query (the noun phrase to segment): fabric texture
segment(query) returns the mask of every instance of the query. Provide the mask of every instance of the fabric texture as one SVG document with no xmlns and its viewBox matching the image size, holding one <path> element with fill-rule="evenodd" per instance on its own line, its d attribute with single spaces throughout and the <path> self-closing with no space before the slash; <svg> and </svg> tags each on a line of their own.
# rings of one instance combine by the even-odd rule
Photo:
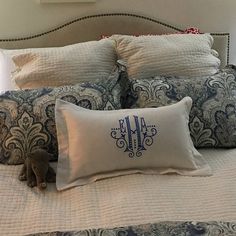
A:
<svg viewBox="0 0 236 236">
<path fill-rule="evenodd" d="M 55 160 L 57 159 L 57 142 L 54 112 L 55 102 L 57 98 L 65 100 L 85 108 L 98 110 L 121 109 L 121 99 L 127 77 L 125 77 L 126 73 L 121 65 L 117 66 L 106 79 L 98 79 L 93 82 L 79 83 L 75 85 L 71 85 L 54 88 L 45 88 L 30 90 L 26 90 L 10 91 L 0 95 L 0 163 L 13 164 L 19 164 L 24 162 L 26 154 L 40 147 L 46 150 L 53 155 Z"/>
<path fill-rule="evenodd" d="M 236 147 L 236 70 L 234 66 L 230 66 L 211 76 L 190 78 L 165 76 L 157 76 L 153 78 L 142 80 L 132 80 L 131 91 L 128 99 L 130 106 L 134 108 L 157 107 L 175 103 L 186 96 L 190 96 L 193 100 L 193 105 L 190 113 L 189 126 L 191 135 L 193 142 L 196 147 Z"/>
<path fill-rule="evenodd" d="M 48 184 L 47 190 L 43 193 L 36 188 L 30 189 L 25 183 L 17 180 L 21 167 L 17 165 L 13 166 L 0 165 L 0 203 L 0 213 L 1 211 L 0 223 L 1 235 L 7 236 L 32 234 L 41 232 L 62 231 L 74 231 L 90 229 L 123 227 L 127 226 L 152 223 L 163 221 L 184 221 L 207 222 L 211 221 L 236 222 L 236 206 L 235 202 L 236 196 L 236 149 L 199 149 L 200 152 L 209 164 L 214 174 L 208 177 L 195 177 L 175 175 L 149 175 L 135 174 L 106 179 L 82 186 L 69 189 L 58 193 L 55 184 Z M 52 162 L 51 164 L 56 171 L 56 162 Z"/>
<path fill-rule="evenodd" d="M 56 182 L 57 190 L 64 190 L 76 186 L 87 184 L 100 179 L 134 173 L 157 174 L 177 173 L 183 175 L 200 175 L 205 176 L 211 174 L 211 170 L 202 157 L 193 146 L 189 133 L 188 124 L 189 110 L 190 112 L 192 102 L 191 98 L 187 97 L 176 104 L 159 108 L 135 109 L 112 111 L 92 111 L 61 100 L 57 100 L 55 109 L 56 123 L 59 151 Z"/>
<path fill-rule="evenodd" d="M 220 61 L 217 57 L 218 53 L 212 49 L 213 41 L 213 37 L 209 34 L 169 34 L 171 35 L 147 36 L 139 36 L 139 37 L 123 35 L 114 35 L 110 38 L 116 42 L 116 48 L 118 56 L 123 60 L 127 61 L 129 78 L 140 79 L 144 79 L 152 77 L 150 76 L 163 75 L 186 76 L 192 77 L 197 76 L 212 75 L 219 71 Z"/>
<path fill-rule="evenodd" d="M 132 236 L 136 235 L 139 236 L 147 235 L 151 236 L 195 236 L 199 235 L 204 236 L 230 236 L 236 235 L 236 222 L 190 222 L 192 221 L 181 222 L 175 221 L 177 222 L 162 222 L 150 224 L 141 225 L 133 226 L 119 227 L 112 229 L 89 229 L 81 231 L 48 232 L 35 234 L 26 236 L 83 236 L 91 236 L 106 236 L 110 235 L 115 236 L 121 235 Z"/>
<path fill-rule="evenodd" d="M 14 64 L 10 58 L 6 55 L 5 55 L 4 51 L 0 49 L 0 93 L 8 90 L 12 90 L 14 89 L 14 85 L 12 82 L 11 75 L 11 71 L 15 70 L 14 69 Z"/>
<path fill-rule="evenodd" d="M 117 58 L 115 50 L 114 43 L 107 39 L 80 43 L 62 47 L 48 48 L 25 49 L 17 50 L 7 51 L 5 52 L 12 56 L 13 60 L 18 70 L 13 75 L 14 83 L 21 89 L 32 89 L 42 87 L 51 87 L 74 84 L 81 82 L 92 81 L 99 77 L 100 78 L 107 78 L 115 65 Z"/>
</svg>

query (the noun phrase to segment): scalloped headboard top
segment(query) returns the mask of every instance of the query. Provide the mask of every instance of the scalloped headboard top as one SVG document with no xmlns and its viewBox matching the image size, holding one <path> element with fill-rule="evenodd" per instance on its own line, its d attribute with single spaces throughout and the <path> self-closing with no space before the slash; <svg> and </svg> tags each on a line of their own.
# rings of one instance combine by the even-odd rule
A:
<svg viewBox="0 0 236 236">
<path fill-rule="evenodd" d="M 40 33 L 36 35 L 29 35 L 22 38 L 6 39 L 0 39 L 0 48 L 10 49 L 31 48 L 50 47 L 63 46 L 75 43 L 101 39 L 101 35 L 124 34 L 130 35 L 143 34 L 162 34 L 178 32 L 182 32 L 185 30 L 151 18 L 134 14 L 122 13 L 112 13 L 108 14 L 100 14 L 81 17 L 57 27 L 53 28 L 51 30 Z M 214 43 L 213 48 L 218 52 L 223 66 L 229 63 L 229 51 L 230 33 L 211 33 L 214 39 Z"/>
</svg>

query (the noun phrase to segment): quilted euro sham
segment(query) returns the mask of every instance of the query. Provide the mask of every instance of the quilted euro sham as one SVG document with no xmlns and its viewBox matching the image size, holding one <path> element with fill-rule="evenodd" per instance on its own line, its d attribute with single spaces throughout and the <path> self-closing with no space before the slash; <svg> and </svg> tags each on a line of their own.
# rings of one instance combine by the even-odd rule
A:
<svg viewBox="0 0 236 236">
<path fill-rule="evenodd" d="M 116 63 L 117 57 L 115 50 L 114 43 L 107 39 L 102 40 L 83 42 L 62 47 L 40 48 L 32 48 L 13 50 L 4 50 L 4 53 L 12 58 L 17 69 L 15 71 L 12 78 L 17 88 L 22 89 L 34 89 L 44 87 L 55 87 L 96 80 L 98 75 L 101 78 L 107 78 L 112 70 Z"/>
<path fill-rule="evenodd" d="M 213 75 L 219 71 L 220 63 L 217 52 L 212 49 L 214 38 L 209 34 L 170 34 L 168 35 L 151 35 L 135 37 L 136 36 L 120 35 L 114 35 L 109 38 L 116 42 L 116 50 L 119 58 L 127 62 L 128 73 L 130 78 L 135 79 L 147 79 L 153 76 L 159 75 L 180 76 L 187 76 L 192 77 Z"/>
</svg>

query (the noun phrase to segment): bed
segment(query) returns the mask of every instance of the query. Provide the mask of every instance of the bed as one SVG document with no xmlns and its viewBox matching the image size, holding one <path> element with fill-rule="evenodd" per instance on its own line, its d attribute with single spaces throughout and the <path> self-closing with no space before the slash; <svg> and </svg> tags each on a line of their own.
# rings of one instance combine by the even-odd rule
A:
<svg viewBox="0 0 236 236">
<path fill-rule="evenodd" d="M 236 235 L 236 206 L 235 202 L 236 192 L 236 167 L 236 148 L 202 148 L 197 150 L 203 155 L 213 174 L 206 177 L 199 177 L 172 175 L 145 175 L 137 173 L 100 180 L 83 186 L 79 186 L 58 192 L 54 183 L 48 184 L 47 191 L 41 191 L 36 188 L 30 188 L 17 179 L 22 165 L 0 165 L 0 225 L 1 235 L 129 235 Z M 81 17 L 45 32 L 34 35 L 29 35 L 23 38 L 7 39 L 0 39 L 0 48 L 9 49 L 16 49 L 50 47 L 57 47 L 87 41 L 100 39 L 101 35 L 126 34 L 164 34 L 176 32 L 183 32 L 184 30 L 148 17 L 125 13 L 112 13 L 87 16 Z M 229 63 L 229 45 L 230 35 L 226 33 L 212 33 L 214 40 L 213 48 L 218 51 L 222 68 Z M 51 162 L 52 167 L 56 170 L 58 162 Z"/>
</svg>

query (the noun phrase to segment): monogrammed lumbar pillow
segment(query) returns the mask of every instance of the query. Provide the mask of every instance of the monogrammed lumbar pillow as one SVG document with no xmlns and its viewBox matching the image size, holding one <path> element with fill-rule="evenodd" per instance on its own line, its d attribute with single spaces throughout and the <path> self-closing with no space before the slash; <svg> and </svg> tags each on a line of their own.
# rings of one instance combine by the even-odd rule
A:
<svg viewBox="0 0 236 236">
<path fill-rule="evenodd" d="M 83 185 L 100 179 L 134 173 L 156 174 L 177 173 L 183 175 L 210 175 L 211 171 L 201 155 L 194 147 L 189 134 L 188 123 L 189 112 L 191 108 L 192 102 L 191 98 L 187 97 L 181 101 L 173 105 L 157 108 L 136 109 L 109 111 L 92 111 L 61 100 L 57 100 L 55 109 L 59 151 L 56 186 L 58 190 L 63 190 L 74 186 Z"/>
</svg>

